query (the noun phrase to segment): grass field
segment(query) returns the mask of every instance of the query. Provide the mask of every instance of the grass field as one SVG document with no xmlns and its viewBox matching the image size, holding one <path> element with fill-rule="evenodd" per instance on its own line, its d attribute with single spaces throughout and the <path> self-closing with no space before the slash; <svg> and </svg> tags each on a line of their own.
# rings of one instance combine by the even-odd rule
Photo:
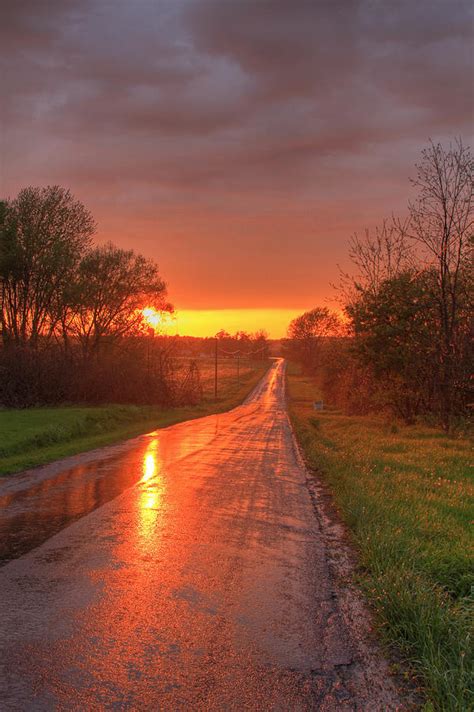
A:
<svg viewBox="0 0 474 712">
<path fill-rule="evenodd" d="M 238 383 L 238 377 L 241 383 L 246 383 L 256 371 L 259 373 L 265 372 L 268 367 L 268 361 L 241 359 L 238 371 L 237 368 L 237 362 L 233 359 L 224 359 L 220 357 L 218 364 L 218 398 L 223 397 L 227 397 L 230 389 L 234 389 Z M 200 380 L 203 392 L 203 397 L 205 401 L 214 401 L 214 358 L 202 357 L 193 360 L 195 360 L 199 368 L 200 374 Z M 190 359 L 184 357 L 179 359 L 182 363 L 184 368 L 188 366 Z"/>
<path fill-rule="evenodd" d="M 473 601 L 474 585 L 473 554 L 474 486 L 471 469 L 472 443 L 465 439 L 453 439 L 436 430 L 421 426 L 405 427 L 370 417 L 346 416 L 335 411 L 315 412 L 311 403 L 321 397 L 313 381 L 298 374 L 297 368 L 290 363 L 287 376 L 290 416 L 309 465 L 331 489 L 337 508 L 350 529 L 359 553 L 359 580 L 375 609 L 382 636 L 388 642 L 395 645 L 424 691 L 427 701 L 424 709 L 457 712 L 474 710 L 473 671 Z"/>
<path fill-rule="evenodd" d="M 269 367 L 269 361 L 246 362 L 241 365 L 239 382 L 237 381 L 235 364 L 223 362 L 218 365 L 218 398 L 214 400 L 214 365 L 210 359 L 199 363 L 203 388 L 203 400 L 198 406 L 164 409 L 152 406 L 134 406 L 112 405 L 101 407 L 76 407 L 36 408 L 17 410 L 0 410 L 0 475 L 9 474 L 141 434 L 159 427 L 164 427 L 185 420 L 227 410 L 241 403 Z"/>
</svg>

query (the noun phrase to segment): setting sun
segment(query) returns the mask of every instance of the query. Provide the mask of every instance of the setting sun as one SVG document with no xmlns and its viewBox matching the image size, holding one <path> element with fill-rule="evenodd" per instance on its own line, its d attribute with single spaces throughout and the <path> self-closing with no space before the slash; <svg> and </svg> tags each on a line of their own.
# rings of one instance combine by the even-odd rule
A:
<svg viewBox="0 0 474 712">
<path fill-rule="evenodd" d="M 161 314 L 156 310 L 152 307 L 147 307 L 142 310 L 142 315 L 143 313 L 144 320 L 148 326 L 154 329 L 155 331 L 159 329 L 162 321 Z"/>
<path fill-rule="evenodd" d="M 159 311 L 152 307 L 146 307 L 142 309 L 142 313 L 144 322 L 148 327 L 153 329 L 157 333 L 161 330 L 166 326 L 170 325 L 172 321 L 172 315 L 168 312 Z"/>
</svg>

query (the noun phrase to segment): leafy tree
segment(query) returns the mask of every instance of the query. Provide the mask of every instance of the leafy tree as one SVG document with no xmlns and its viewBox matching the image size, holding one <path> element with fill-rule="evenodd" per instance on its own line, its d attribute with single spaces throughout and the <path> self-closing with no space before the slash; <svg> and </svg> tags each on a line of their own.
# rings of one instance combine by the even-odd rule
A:
<svg viewBox="0 0 474 712">
<path fill-rule="evenodd" d="M 236 332 L 233 338 L 241 344 L 238 345 L 247 344 L 251 341 L 251 335 L 247 332 L 243 330 L 241 330 Z"/>
<path fill-rule="evenodd" d="M 431 297 L 433 274 L 429 271 L 418 273 L 407 271 L 381 283 L 375 293 L 370 289 L 361 293 L 359 300 L 346 308 L 354 329 L 353 349 L 361 364 L 370 368 L 379 386 L 378 390 L 382 402 L 391 406 L 403 418 L 409 423 L 422 410 L 428 410 L 431 404 L 437 375 L 433 368 L 434 347 L 432 338 L 433 322 L 436 318 Z"/>
<path fill-rule="evenodd" d="M 159 274 L 158 268 L 155 262 L 137 254 L 132 250 L 123 250 L 110 243 L 94 248 L 86 254 L 79 265 L 77 281 L 70 289 L 68 315 L 63 321 L 69 333 L 78 338 L 82 345 L 84 354 L 96 353 L 105 338 L 111 340 L 138 333 L 143 326 L 143 318 L 142 309 L 144 304 L 151 304 L 158 311 L 171 311 L 172 307 L 166 300 L 166 286 Z"/>
<path fill-rule="evenodd" d="M 474 161 L 470 149 L 459 139 L 446 150 L 439 144 L 430 143 L 429 147 L 422 152 L 422 161 L 417 167 L 417 176 L 412 182 L 419 191 L 417 199 L 410 204 L 410 220 L 408 224 L 400 227 L 400 232 L 406 235 L 421 247 L 423 255 L 436 272 L 436 277 L 433 294 L 438 314 L 436 329 L 433 335 L 437 343 L 441 415 L 443 426 L 448 431 L 454 413 L 458 407 L 464 385 L 462 381 L 460 367 L 465 362 L 466 331 L 472 306 L 472 253 L 474 229 L 474 206 L 473 195 Z"/>
<path fill-rule="evenodd" d="M 409 206 L 409 217 L 403 221 L 394 219 L 371 234 L 367 231 L 364 239 L 351 238 L 350 255 L 357 270 L 355 276 L 343 275 L 343 292 L 345 307 L 353 329 L 355 353 L 360 363 L 369 368 L 378 386 L 399 413 L 409 420 L 420 410 L 429 410 L 438 414 L 444 428 L 449 429 L 454 416 L 464 411 L 468 398 L 469 376 L 472 366 L 472 351 L 470 333 L 472 302 L 473 173 L 474 163 L 469 150 L 459 140 L 446 151 L 441 145 L 431 143 L 423 153 L 414 183 L 419 195 Z"/>
<path fill-rule="evenodd" d="M 270 346 L 268 334 L 265 329 L 261 329 L 256 332 L 253 336 L 254 345 L 254 349 L 259 352 L 262 359 L 269 357 L 270 353 Z"/>
<path fill-rule="evenodd" d="M 75 200 L 69 191 L 58 186 L 49 186 L 45 188 L 28 187 L 22 190 L 14 200 L 3 202 L 0 212 L 0 249 L 1 319 L 4 343 L 36 346 L 40 336 L 51 336 L 58 318 L 58 309 L 82 256 L 89 245 L 95 229 L 95 224 L 91 215 L 79 201 Z"/>
<path fill-rule="evenodd" d="M 322 341 L 327 337 L 336 335 L 340 328 L 340 321 L 336 315 L 332 313 L 326 308 L 321 307 L 318 307 L 306 312 L 292 320 L 289 326 L 288 331 L 289 343 L 287 343 L 287 349 L 294 358 L 299 361 L 306 370 L 314 370 L 317 365 L 317 357 Z"/>
</svg>

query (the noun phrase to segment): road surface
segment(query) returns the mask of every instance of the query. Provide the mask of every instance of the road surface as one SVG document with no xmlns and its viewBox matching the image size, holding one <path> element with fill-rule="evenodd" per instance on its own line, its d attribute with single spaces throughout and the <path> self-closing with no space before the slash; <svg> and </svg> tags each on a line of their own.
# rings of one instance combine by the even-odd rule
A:
<svg viewBox="0 0 474 712">
<path fill-rule="evenodd" d="M 0 570 L 0 710 L 396 710 L 391 685 L 365 663 L 362 643 L 343 614 L 318 511 L 308 486 L 308 477 L 296 451 L 285 408 L 283 361 L 277 361 L 245 404 L 227 413 L 184 423 L 143 436 L 130 443 L 14 477 L 0 483 L 0 495 L 4 566 Z"/>
</svg>

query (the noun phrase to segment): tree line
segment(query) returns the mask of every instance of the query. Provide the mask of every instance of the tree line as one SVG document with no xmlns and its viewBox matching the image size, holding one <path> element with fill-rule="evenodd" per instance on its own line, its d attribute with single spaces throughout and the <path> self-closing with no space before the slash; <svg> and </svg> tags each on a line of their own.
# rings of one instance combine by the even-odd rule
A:
<svg viewBox="0 0 474 712">
<path fill-rule="evenodd" d="M 168 401 L 171 397 L 169 381 L 164 370 L 152 383 L 143 364 L 146 359 L 143 341 L 145 330 L 142 311 L 143 305 L 151 305 L 158 311 L 171 311 L 165 284 L 154 261 L 109 243 L 99 246 L 91 244 L 97 226 L 90 212 L 65 189 L 59 186 L 49 186 L 44 188 L 30 187 L 21 190 L 14 199 L 0 201 L 0 326 L 1 332 L 0 367 L 0 404 L 20 406 L 68 401 Z"/>
<path fill-rule="evenodd" d="M 338 289 L 343 315 L 318 307 L 296 318 L 290 325 L 285 346 L 286 352 L 306 370 L 316 374 L 327 399 L 351 411 L 388 410 L 410 423 L 421 415 L 439 422 L 448 432 L 459 419 L 468 415 L 472 404 L 473 224 L 473 183 L 474 163 L 470 149 L 457 139 L 448 149 L 432 142 L 423 152 L 412 183 L 417 195 L 409 204 L 407 218 L 401 219 L 393 216 L 373 231 L 367 230 L 363 236 L 355 235 L 350 239 L 350 255 L 354 271 L 342 274 Z"/>
<path fill-rule="evenodd" d="M 73 338 L 79 343 L 85 357 L 99 350 L 102 342 L 134 333 L 142 326 L 141 308 L 147 299 L 156 308 L 166 310 L 172 308 L 166 302 L 166 287 L 155 262 L 129 250 L 120 249 L 111 243 L 101 246 L 91 246 L 96 227 L 91 213 L 64 188 L 54 186 L 43 188 L 24 188 L 14 200 L 0 202 L 0 295 L 1 335 L 4 346 L 38 348 L 40 342 L 61 342 L 67 350 Z"/>
</svg>

